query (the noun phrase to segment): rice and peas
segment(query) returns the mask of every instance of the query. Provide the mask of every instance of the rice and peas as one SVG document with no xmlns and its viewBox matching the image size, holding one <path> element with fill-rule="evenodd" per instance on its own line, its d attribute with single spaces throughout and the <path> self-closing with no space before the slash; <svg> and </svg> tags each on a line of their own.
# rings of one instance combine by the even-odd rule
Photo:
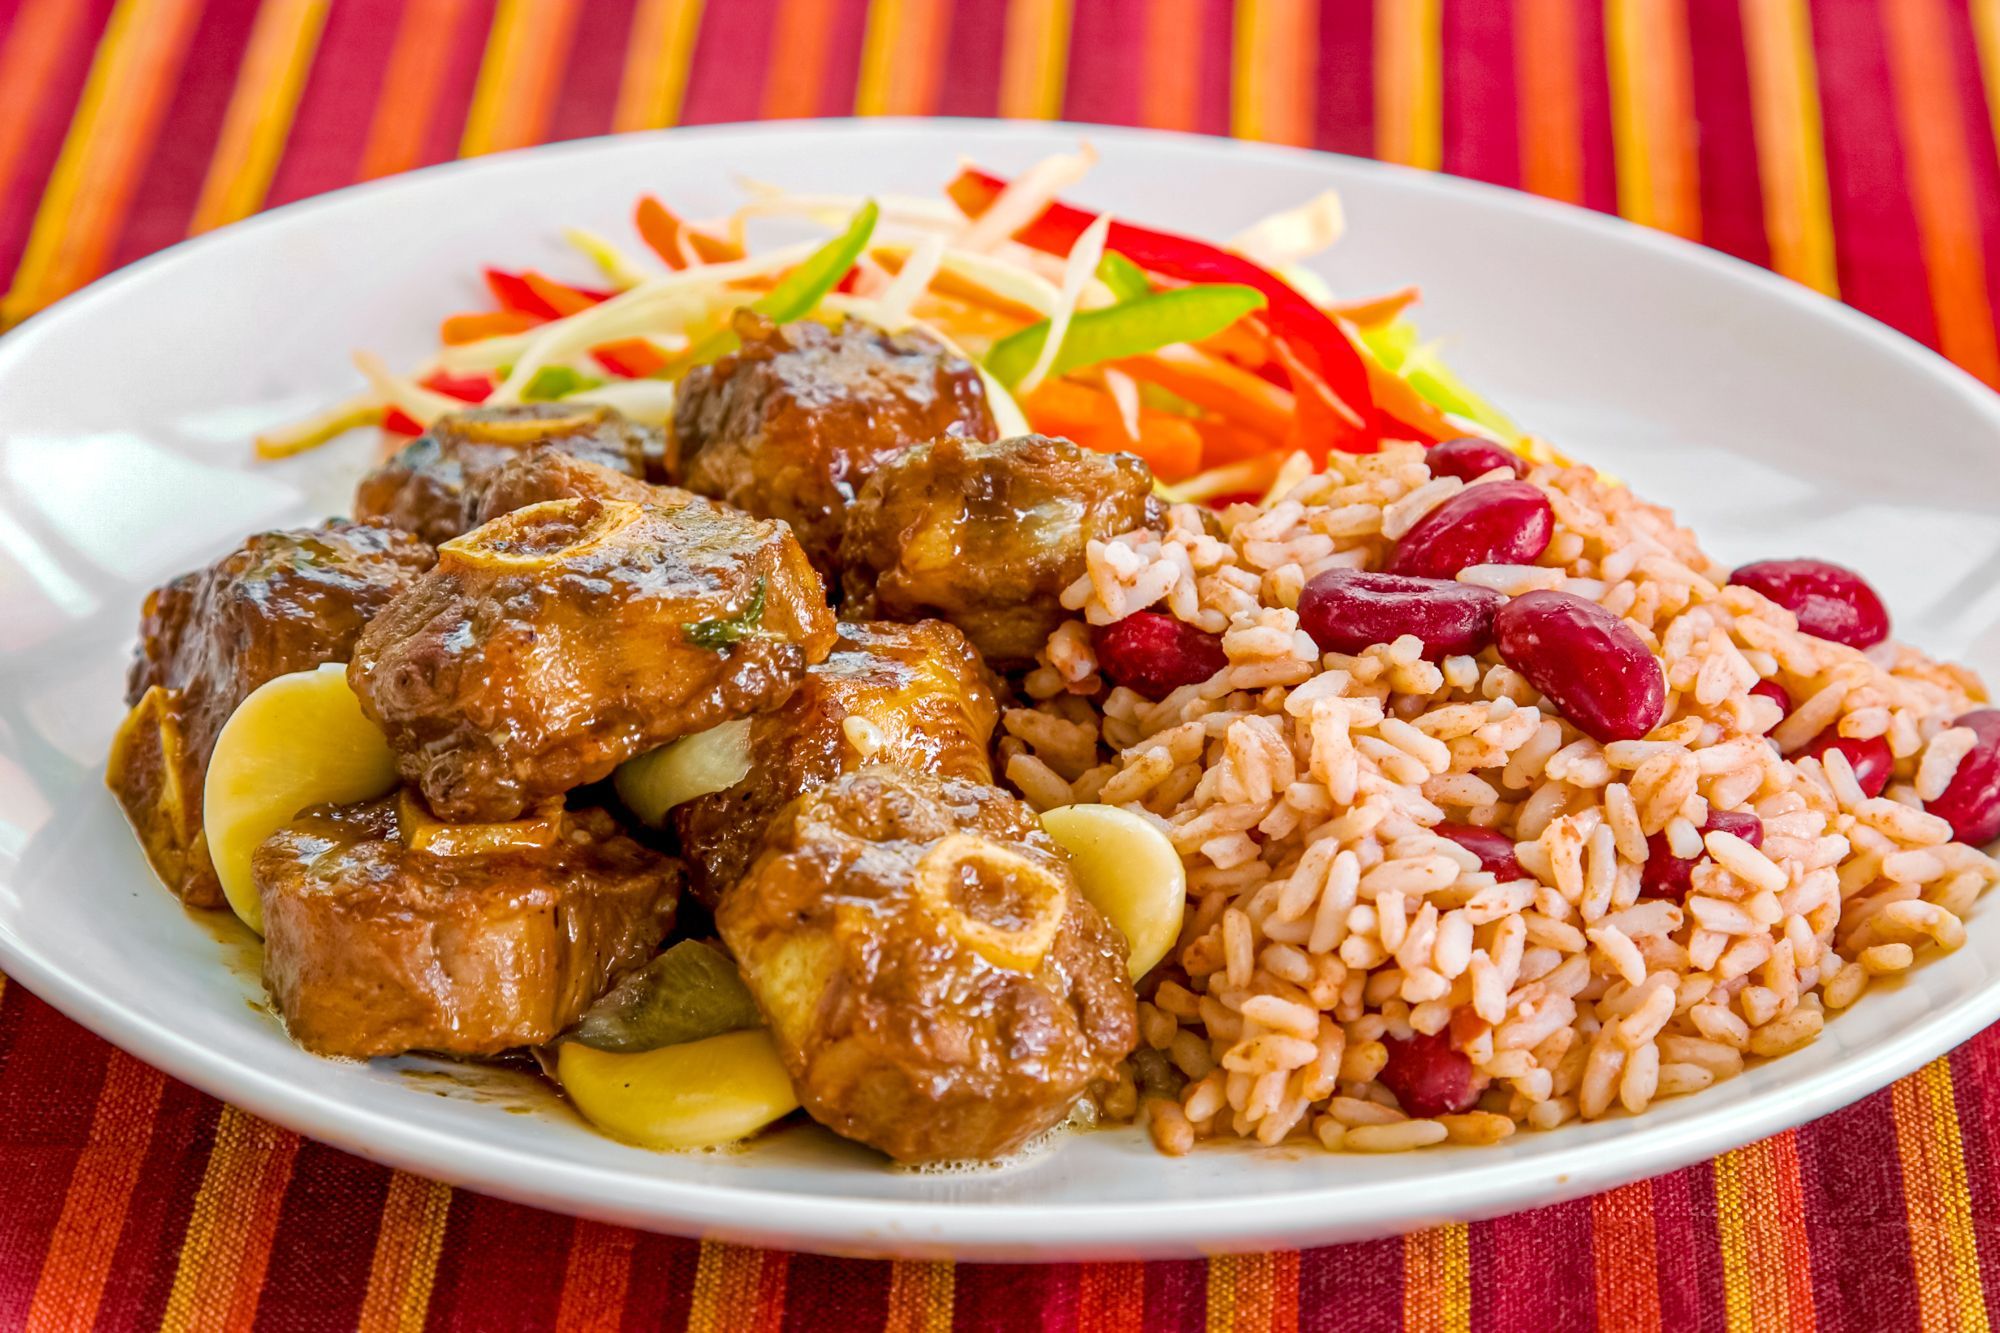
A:
<svg viewBox="0 0 2000 1333">
<path fill-rule="evenodd" d="M 1874 980 L 1965 940 L 1963 919 L 2000 867 L 1921 805 L 1943 794 L 1980 737 L 1954 721 L 1986 697 L 1972 674 L 1887 641 L 1864 652 L 1799 631 L 1793 614 L 1730 578 L 1668 514 L 1586 468 L 1536 463 L 1526 473 L 1554 511 L 1553 536 L 1535 565 L 1475 565 L 1457 576 L 1512 595 L 1557 588 L 1616 612 L 1656 656 L 1667 684 L 1664 719 L 1642 738 L 1601 743 L 1582 733 L 1492 649 L 1427 661 L 1413 636 L 1350 655 L 1323 652 L 1299 625 L 1299 593 L 1322 570 L 1381 567 L 1393 544 L 1468 482 L 1430 473 L 1421 447 L 1393 445 L 1374 455 L 1332 455 L 1323 472 L 1219 513 L 1176 504 L 1159 527 L 1090 546 L 1088 572 L 1063 598 L 1080 617 L 1054 633 L 1026 687 L 1034 702 L 1004 715 L 1006 775 L 1039 807 L 1101 800 L 1156 819 L 1185 859 L 1191 904 L 1176 952 L 1142 999 L 1137 1084 L 1112 1093 L 1112 1111 L 1142 1100 L 1154 1143 L 1175 1154 L 1210 1136 L 1275 1142 L 1309 1134 L 1329 1148 L 1385 1152 L 1445 1142 L 1484 1143 L 1693 1092 L 1810 1042 Z M 1102 675 L 1090 631 L 1148 609 L 1219 636 L 1227 666 L 1154 702 Z M 1883 795 L 1866 795 L 1843 748 L 1794 753 L 1825 732 L 1886 745 L 1895 769 Z M 1463 842 L 1431 831 L 1443 822 L 1494 828 L 1511 838 L 1523 878 L 1496 877 Z M 1649 836 L 1692 864 L 1684 900 L 1644 892 Z M 1716 826 L 1711 813 L 1740 811 L 1761 821 L 1761 846 Z"/>
</svg>

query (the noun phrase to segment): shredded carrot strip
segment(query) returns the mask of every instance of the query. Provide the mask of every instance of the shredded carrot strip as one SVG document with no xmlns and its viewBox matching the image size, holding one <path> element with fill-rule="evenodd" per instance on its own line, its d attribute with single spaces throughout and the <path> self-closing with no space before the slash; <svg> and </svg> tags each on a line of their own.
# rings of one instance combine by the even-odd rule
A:
<svg viewBox="0 0 2000 1333">
<path fill-rule="evenodd" d="M 1274 448 L 1291 427 L 1296 404 L 1292 393 L 1229 362 L 1186 348 L 1166 348 L 1154 354 L 1122 361 L 1115 364 L 1138 380 L 1155 384 L 1203 408 L 1239 422 L 1244 428 L 1269 437 Z"/>
<path fill-rule="evenodd" d="M 1145 460 L 1157 478 L 1170 482 L 1192 475 L 1201 465 L 1203 438 L 1190 420 L 1152 409 L 1140 409 L 1138 438 L 1128 435 L 1122 413 L 1108 393 L 1066 379 L 1051 379 L 1020 401 L 1031 424 L 1042 433 L 1062 436 L 1098 453 L 1130 452 Z"/>
<path fill-rule="evenodd" d="M 682 225 L 677 217 L 653 196 L 641 196 L 636 209 L 635 224 L 644 242 L 669 267 L 678 270 L 688 265 L 680 243 Z"/>
<path fill-rule="evenodd" d="M 1413 285 L 1396 291 L 1358 301 L 1335 304 L 1324 308 L 1329 315 L 1363 327 L 1371 327 L 1394 319 L 1420 299 L 1420 289 Z"/>
<path fill-rule="evenodd" d="M 579 313 L 598 303 L 593 299 L 564 284 L 555 281 L 537 272 L 530 270 L 520 275 L 533 292 L 556 310 L 561 318 Z"/>
<path fill-rule="evenodd" d="M 464 345 L 493 337 L 520 333 L 546 322 L 540 317 L 522 311 L 503 310 L 486 312 L 469 312 L 451 315 L 441 322 L 440 339 L 445 345 Z"/>
</svg>

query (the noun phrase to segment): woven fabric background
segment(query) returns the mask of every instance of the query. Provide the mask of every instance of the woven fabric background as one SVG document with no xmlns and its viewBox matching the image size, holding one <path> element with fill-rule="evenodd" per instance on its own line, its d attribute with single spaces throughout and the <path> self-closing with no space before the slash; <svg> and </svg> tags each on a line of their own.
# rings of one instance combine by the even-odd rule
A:
<svg viewBox="0 0 2000 1333">
<path fill-rule="evenodd" d="M 1854 304 L 1996 384 L 1995 281 L 2000 239 L 2000 0 L 966 0 L 0 0 L 0 324 L 16 321 L 122 263 L 272 205 L 430 162 L 558 139 L 692 122 L 865 113 L 997 115 L 1144 124 L 1303 144 L 1463 174 L 1609 211 L 1718 247 Z M 1569 1206 L 1363 1245 L 1192 1262 L 1025 1267 L 840 1261 L 651 1236 L 535 1212 L 371 1166 L 219 1105 L 108 1047 L 0 977 L 0 1329 L 273 1327 L 1308 1329 L 1987 1329 L 2000 1301 L 2000 1029 L 1843 1113 L 1709 1163 Z"/>
</svg>

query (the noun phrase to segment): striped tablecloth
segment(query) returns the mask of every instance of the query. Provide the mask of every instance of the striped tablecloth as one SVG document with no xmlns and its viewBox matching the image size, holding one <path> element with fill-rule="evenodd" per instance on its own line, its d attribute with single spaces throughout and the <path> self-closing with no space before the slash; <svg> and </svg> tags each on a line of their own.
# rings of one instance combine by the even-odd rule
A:
<svg viewBox="0 0 2000 1333">
<path fill-rule="evenodd" d="M 1993 256 L 2000 252 L 2000 0 L 978 0 L 0 0 L 0 316 L 11 322 L 146 252 L 278 203 L 425 163 L 563 138 L 697 121 L 876 113 L 999 115 L 1146 124 L 1305 144 L 1478 177 L 1609 211 L 1721 248 L 1848 301 L 1998 383 Z M 1175 1263 L 1011 1267 L 839 1261 L 649 1236 L 531 1211 L 373 1167 L 217 1104 L 97 1041 L 0 977 L 0 1327 L 455 1327 L 1334 1328 L 1986 1328 L 2000 1293 L 2000 1037 L 1993 1032 L 1845 1113 L 1706 1164 L 1570 1206 L 1353 1247 Z"/>
</svg>

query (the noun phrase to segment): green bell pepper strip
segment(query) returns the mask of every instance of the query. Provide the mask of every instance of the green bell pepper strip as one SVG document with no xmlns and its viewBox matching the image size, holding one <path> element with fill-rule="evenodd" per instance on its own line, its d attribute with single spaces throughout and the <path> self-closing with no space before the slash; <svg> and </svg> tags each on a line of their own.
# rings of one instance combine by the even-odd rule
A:
<svg viewBox="0 0 2000 1333">
<path fill-rule="evenodd" d="M 1368 353 L 1384 368 L 1402 377 L 1418 394 L 1440 410 L 1474 421 L 1511 442 L 1522 438 L 1522 432 L 1511 419 L 1464 383 L 1456 374 L 1436 359 L 1427 346 L 1419 344 L 1419 333 L 1414 323 L 1404 317 L 1355 330 Z"/>
<path fill-rule="evenodd" d="M 1120 303 L 1150 294 L 1153 288 L 1144 271 L 1131 261 L 1114 251 L 1105 251 L 1096 270 L 1096 277 L 1107 286 Z"/>
<path fill-rule="evenodd" d="M 554 401 L 585 390 L 600 387 L 605 383 L 604 379 L 587 375 L 566 366 L 552 365 L 539 368 L 521 392 L 522 402 Z"/>
<path fill-rule="evenodd" d="M 864 251 L 880 216 L 877 202 L 869 200 L 855 213 L 846 230 L 818 249 L 785 275 L 766 294 L 750 304 L 749 309 L 780 325 L 808 316 L 845 277 Z M 694 365 L 708 364 L 737 349 L 741 341 L 732 329 L 725 328 L 707 337 L 691 351 L 683 363 L 671 368 L 675 375 Z"/>
<path fill-rule="evenodd" d="M 1266 304 L 1266 297 L 1254 288 L 1236 284 L 1202 284 L 1155 292 L 1097 310 L 1078 312 L 1072 318 L 1048 373 L 1057 375 L 1106 361 L 1145 354 L 1171 344 L 1198 341 L 1218 333 Z M 985 359 L 986 368 L 1010 389 L 1034 367 L 1051 326 L 1046 319 L 996 342 Z"/>
</svg>

